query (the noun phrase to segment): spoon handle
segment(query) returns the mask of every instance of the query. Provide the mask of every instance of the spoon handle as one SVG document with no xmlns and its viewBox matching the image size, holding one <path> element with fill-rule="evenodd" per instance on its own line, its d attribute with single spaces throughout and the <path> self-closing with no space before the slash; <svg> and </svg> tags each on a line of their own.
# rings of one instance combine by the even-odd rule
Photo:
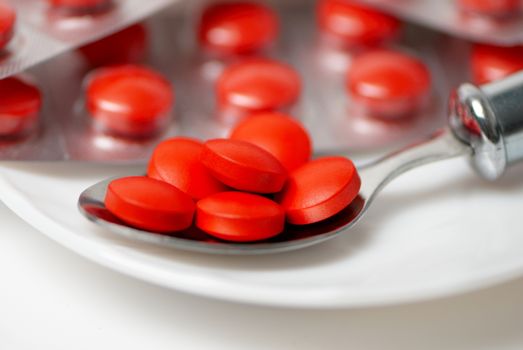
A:
<svg viewBox="0 0 523 350">
<path fill-rule="evenodd" d="M 471 148 L 456 138 L 450 129 L 446 128 L 440 130 L 428 139 L 424 141 L 410 145 L 396 152 L 390 154 L 380 159 L 375 162 L 363 167 L 359 171 L 363 180 L 360 192 L 363 197 L 367 198 L 366 205 L 367 207 L 378 192 L 386 185 L 395 178 L 413 168 L 437 161 L 471 154 Z"/>
<path fill-rule="evenodd" d="M 452 93 L 450 101 L 449 123 L 455 135 L 473 148 L 472 164 L 479 174 L 488 180 L 494 180 L 501 176 L 508 166 L 523 160 L 523 71 L 507 77 L 478 87 L 471 84 L 463 84 Z"/>
</svg>

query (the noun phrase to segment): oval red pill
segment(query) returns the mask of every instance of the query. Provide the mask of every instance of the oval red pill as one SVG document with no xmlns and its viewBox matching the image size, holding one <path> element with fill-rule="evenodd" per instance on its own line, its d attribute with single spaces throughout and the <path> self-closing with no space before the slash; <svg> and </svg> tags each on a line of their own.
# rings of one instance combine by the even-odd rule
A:
<svg viewBox="0 0 523 350">
<path fill-rule="evenodd" d="M 80 48 L 79 51 L 92 67 L 97 67 L 107 65 L 138 63 L 144 60 L 147 49 L 147 30 L 143 24 L 135 24 L 114 34 L 87 45 Z"/>
<path fill-rule="evenodd" d="M 253 115 L 238 124 L 232 131 L 230 138 L 232 139 L 245 141 L 256 145 L 271 153 L 289 172 L 305 163 L 310 159 L 312 152 L 311 140 L 307 132 L 301 124 L 290 116 L 280 113 L 273 112 Z"/>
<path fill-rule="evenodd" d="M 158 73 L 146 67 L 135 65 L 125 65 L 98 69 L 89 75 L 86 94 L 87 109 L 100 127 L 104 130 L 124 136 L 139 137 L 148 136 L 157 132 L 163 128 L 168 121 L 174 102 L 174 92 L 171 84 Z"/>
<path fill-rule="evenodd" d="M 271 200 L 261 196 L 247 193 L 237 192 L 222 192 L 198 201 L 197 205 L 196 222 L 196 226 L 202 230 L 215 237 L 225 240 L 239 242 L 259 241 L 270 238 L 282 232 L 284 227 L 285 218 L 283 209 L 276 203 Z"/>
<path fill-rule="evenodd" d="M 419 109 L 426 103 L 430 93 L 431 85 L 431 75 L 425 64 L 420 60 L 404 53 L 388 50 L 373 50 L 358 56 L 353 62 L 348 74 L 347 87 L 352 99 L 366 109 L 372 114 L 379 117 L 392 118 L 402 117 Z"/>
<path fill-rule="evenodd" d="M 323 0 L 319 2 L 318 11 L 318 21 L 321 29 L 327 34 L 337 39 L 341 43 L 360 46 L 367 45 L 376 45 L 397 37 L 401 28 L 400 20 L 369 7 L 353 3 L 348 0 Z"/>
<path fill-rule="evenodd" d="M 277 17 L 273 10 L 262 4 L 246 2 L 229 2 L 227 3 L 218 3 L 209 5 L 204 11 L 201 17 L 198 32 L 198 38 L 202 46 L 208 49 L 219 53 L 232 54 L 239 54 L 248 53 L 262 49 L 274 41 L 278 33 L 278 22 Z"/>
<path fill-rule="evenodd" d="M 145 230 L 157 232 L 170 232 L 183 230 L 191 226 L 195 209 L 194 203 L 190 196 L 184 193 L 173 186 L 164 182 L 145 177 L 136 176 L 122 178 L 112 181 L 108 187 L 105 199 L 105 206 L 111 213 L 129 225 Z"/>
<path fill-rule="evenodd" d="M 278 201 L 286 212 L 287 221 L 292 224 L 299 225 L 310 224 L 321 221 L 333 216 L 349 205 L 357 196 L 360 190 L 361 182 L 355 166 L 349 159 L 341 157 L 326 157 L 310 161 L 290 174 L 286 185 L 283 190 L 278 196 Z"/>
<path fill-rule="evenodd" d="M 482 84 L 503 78 L 518 71 L 523 70 L 523 46 L 507 47 L 501 47 L 489 45 L 477 44 L 473 46 L 471 58 L 472 74 L 473 81 L 477 84 Z"/>
<path fill-rule="evenodd" d="M 10 137 L 23 135 L 35 128 L 39 118 L 39 114 L 42 104 L 42 96 L 38 87 L 26 79 L 19 77 L 11 77 L 0 80 L 0 136 L 5 137 Z"/>
<path fill-rule="evenodd" d="M 521 6 L 519 0 L 458 0 L 458 4 L 463 10 L 480 14 L 497 16 L 504 15 L 508 15 L 519 11 Z"/>
<path fill-rule="evenodd" d="M 281 190 L 287 177 L 286 170 L 274 156 L 260 147 L 244 141 L 225 139 L 210 140 L 205 143 L 201 158 L 202 163 L 206 166 L 219 181 L 235 189 L 252 192 L 263 193 L 274 193 Z"/>
<path fill-rule="evenodd" d="M 229 114 L 238 115 L 246 115 L 255 113 L 285 109 L 289 108 L 298 100 L 301 87 L 300 77 L 294 69 L 288 65 L 277 61 L 266 59 L 257 59 L 246 61 L 232 65 L 225 69 L 217 82 L 217 92 L 218 104 L 223 111 Z"/>
<path fill-rule="evenodd" d="M 0 49 L 3 49 L 9 42 L 13 36 L 16 19 L 16 13 L 14 9 L 10 6 L 3 2 L 0 2 Z"/>
<path fill-rule="evenodd" d="M 166 182 L 176 187 L 196 199 L 200 199 L 218 192 L 226 191 L 227 187 L 213 177 L 209 170 L 202 164 L 200 160 L 203 149 L 203 144 L 199 141 L 187 138 L 179 137 L 166 140 L 162 142 L 156 147 L 150 160 L 147 173 L 149 177 Z"/>
</svg>

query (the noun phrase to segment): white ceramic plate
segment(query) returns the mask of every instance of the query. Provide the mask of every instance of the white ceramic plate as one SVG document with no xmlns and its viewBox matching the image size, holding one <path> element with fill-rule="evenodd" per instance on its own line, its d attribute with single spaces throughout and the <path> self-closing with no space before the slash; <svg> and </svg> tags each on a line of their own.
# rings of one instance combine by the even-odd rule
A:
<svg viewBox="0 0 523 350">
<path fill-rule="evenodd" d="M 342 236 L 323 244 L 296 252 L 263 256 L 216 256 L 178 251 L 126 240 L 99 229 L 80 215 L 76 206 L 77 197 L 84 188 L 106 177 L 124 174 L 138 169 L 65 163 L 49 164 L 25 163 L 3 163 L 0 169 L 0 198 L 16 213 L 46 235 L 79 254 L 110 268 L 162 286 L 205 296 L 256 304 L 299 307 L 356 307 L 417 301 L 463 292 L 494 284 L 523 274 L 523 227 L 521 217 L 523 206 L 523 167 L 514 168 L 501 182 L 490 184 L 478 179 L 463 161 L 455 160 L 432 165 L 413 171 L 394 182 L 381 196 L 359 226 Z"/>
</svg>

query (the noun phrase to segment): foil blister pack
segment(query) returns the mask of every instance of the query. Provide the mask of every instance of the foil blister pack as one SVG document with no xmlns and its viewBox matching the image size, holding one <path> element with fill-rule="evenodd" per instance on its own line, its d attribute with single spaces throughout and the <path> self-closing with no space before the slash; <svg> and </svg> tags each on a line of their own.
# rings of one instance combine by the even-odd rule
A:
<svg viewBox="0 0 523 350">
<path fill-rule="evenodd" d="M 90 42 L 108 35 L 118 30 L 147 17 L 173 3 L 175 0 L 111 0 L 69 1 L 51 0 L 47 1 L 37 0 L 2 0 L 6 5 L 11 7 L 16 13 L 16 19 L 13 31 L 13 37 L 3 50 L 0 61 L 0 79 L 18 73 L 46 60 Z"/>
<path fill-rule="evenodd" d="M 298 102 L 284 110 L 303 123 L 311 133 L 315 148 L 319 154 L 348 152 L 357 160 L 403 145 L 431 133 L 445 123 L 447 97 L 452 87 L 467 79 L 468 43 L 410 24 L 405 24 L 399 37 L 381 44 L 381 48 L 402 52 L 420 59 L 428 68 L 431 74 L 431 92 L 425 104 L 409 116 L 398 118 L 376 118 L 368 115 L 368 111 L 352 101 L 346 87 L 347 73 L 354 58 L 371 49 L 367 47 L 344 47 L 332 42 L 317 26 L 316 3 L 275 3 L 271 5 L 279 17 L 280 29 L 277 39 L 261 51 L 255 53 L 232 55 L 218 54 L 202 48 L 197 39 L 197 28 L 202 11 L 209 4 L 203 0 L 157 14 L 142 23 L 148 34 L 147 55 L 140 62 L 162 74 L 174 86 L 175 96 L 174 110 L 169 114 L 169 122 L 156 134 L 140 138 L 117 135 L 99 127 L 86 108 L 85 86 L 92 68 L 83 50 L 68 51 L 25 72 L 41 88 L 43 103 L 39 122 L 35 130 L 21 137 L 3 139 L 0 143 L 0 160 L 85 161 L 119 163 L 142 163 L 147 160 L 156 144 L 163 139 L 178 135 L 205 139 L 225 136 L 240 117 L 222 112 L 218 106 L 216 94 L 217 79 L 228 66 L 259 57 L 265 57 L 286 63 L 295 69 L 301 77 L 302 87 Z"/>
<path fill-rule="evenodd" d="M 361 4 L 371 5 L 405 20 L 410 21 L 469 40 L 477 42 L 503 46 L 510 46 L 523 44 L 523 3 L 519 0 L 402 0 L 398 1 L 390 0 L 359 0 Z"/>
</svg>

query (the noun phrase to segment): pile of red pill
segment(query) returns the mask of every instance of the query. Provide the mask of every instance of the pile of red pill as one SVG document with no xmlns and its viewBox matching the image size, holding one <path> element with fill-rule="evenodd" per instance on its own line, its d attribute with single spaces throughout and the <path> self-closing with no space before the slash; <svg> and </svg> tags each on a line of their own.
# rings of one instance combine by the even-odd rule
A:
<svg viewBox="0 0 523 350">
<path fill-rule="evenodd" d="M 237 242 L 259 241 L 273 237 L 283 232 L 285 224 L 306 225 L 323 221 L 337 214 L 345 208 L 357 197 L 360 187 L 360 179 L 354 165 L 349 159 L 341 157 L 327 157 L 311 160 L 312 148 L 310 137 L 302 125 L 290 116 L 276 112 L 267 112 L 252 115 L 240 122 L 232 131 L 229 138 L 209 140 L 205 142 L 181 137 L 165 140 L 157 146 L 150 160 L 146 176 L 121 178 L 109 183 L 105 201 L 106 208 L 115 216 L 130 226 L 154 232 L 167 233 L 185 230 L 193 225 L 215 238 Z"/>
</svg>

